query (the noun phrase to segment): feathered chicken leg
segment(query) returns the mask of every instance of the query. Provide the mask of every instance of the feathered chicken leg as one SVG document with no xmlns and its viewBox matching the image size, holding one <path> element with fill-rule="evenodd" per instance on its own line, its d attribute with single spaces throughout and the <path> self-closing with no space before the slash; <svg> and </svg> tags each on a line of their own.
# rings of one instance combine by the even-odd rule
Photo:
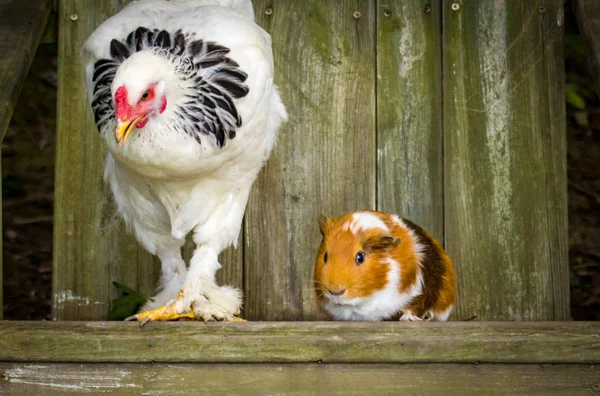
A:
<svg viewBox="0 0 600 396">
<path fill-rule="evenodd" d="M 127 319 L 131 320 L 139 320 L 143 322 L 159 320 L 173 320 L 185 318 L 208 321 L 242 321 L 236 316 L 240 313 L 242 298 L 241 293 L 238 289 L 228 286 L 220 286 L 216 284 L 216 273 L 221 267 L 218 260 L 218 254 L 237 238 L 242 221 L 250 187 L 228 197 L 214 212 L 212 216 L 194 229 L 194 241 L 197 245 L 185 275 L 185 281 L 179 284 L 175 283 L 169 284 L 177 288 L 162 294 L 171 299 L 165 303 L 163 299 L 159 304 L 165 304 L 158 307 L 156 303 L 147 305 L 144 311 Z M 164 269 L 168 270 L 169 266 L 167 260 Z M 179 258 L 175 254 L 165 256 Z M 178 289 L 179 293 L 175 299 L 175 294 Z"/>
<path fill-rule="evenodd" d="M 176 299 L 170 301 L 158 308 L 144 311 L 124 319 L 141 321 L 142 326 L 149 321 L 170 321 L 184 318 L 198 320 L 211 321 L 215 320 L 222 321 L 245 321 L 235 316 L 239 313 L 241 302 L 240 292 L 236 289 L 228 286 L 218 286 L 214 281 L 216 271 L 220 266 L 217 260 L 217 255 L 213 249 L 205 245 L 198 248 L 195 252 L 190 263 L 190 268 L 187 274 L 186 280 Z"/>
</svg>

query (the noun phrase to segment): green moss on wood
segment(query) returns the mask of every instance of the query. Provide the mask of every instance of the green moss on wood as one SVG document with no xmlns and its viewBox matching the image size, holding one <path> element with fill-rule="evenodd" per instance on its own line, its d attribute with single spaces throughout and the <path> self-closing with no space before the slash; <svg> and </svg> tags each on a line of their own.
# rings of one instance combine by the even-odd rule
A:
<svg viewBox="0 0 600 396">
<path fill-rule="evenodd" d="M 276 73 L 275 78 L 291 119 L 280 131 L 277 146 L 266 166 L 260 173 L 252 191 L 246 214 L 244 260 L 245 275 L 246 317 L 257 320 L 311 320 L 324 317 L 317 307 L 313 285 L 313 263 L 320 236 L 316 220 L 320 214 L 336 215 L 362 208 L 375 208 L 376 191 L 375 62 L 375 3 L 370 1 L 338 2 L 335 6 L 323 1 L 278 1 L 254 0 L 258 24 L 267 28 L 272 37 Z M 263 10 L 272 6 L 272 15 L 266 15 Z M 361 12 L 360 19 L 352 16 L 357 9 Z"/>
<path fill-rule="evenodd" d="M 136 323 L 110 322 L 0 322 L 0 361 L 107 362 L 164 362 L 281 363 L 285 362 L 370 363 L 600 363 L 600 324 L 593 322 L 487 322 L 407 323 L 392 322 L 370 323 L 306 322 L 268 323 L 205 323 L 199 322 L 151 323 L 142 328 Z"/>
<path fill-rule="evenodd" d="M 446 247 L 456 266 L 458 282 L 456 316 L 462 319 L 474 315 L 483 320 L 563 320 L 569 318 L 569 283 L 568 278 L 565 113 L 564 104 L 563 1 L 553 0 L 544 3 L 545 13 L 539 13 L 539 4 L 510 2 L 475 2 L 461 5 L 458 11 L 450 10 L 450 3 L 443 3 L 444 121 L 444 200 Z"/>
</svg>

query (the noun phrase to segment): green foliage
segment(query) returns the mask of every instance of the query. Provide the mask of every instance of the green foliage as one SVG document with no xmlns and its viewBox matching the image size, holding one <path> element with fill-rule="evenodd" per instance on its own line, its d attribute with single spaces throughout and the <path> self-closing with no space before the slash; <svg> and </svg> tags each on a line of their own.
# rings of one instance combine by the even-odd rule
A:
<svg viewBox="0 0 600 396">
<path fill-rule="evenodd" d="M 567 103 L 569 112 L 578 127 L 588 128 L 590 124 L 587 108 L 591 106 L 593 107 L 597 100 L 597 95 L 594 82 L 590 77 L 588 67 L 588 62 L 586 48 L 582 37 L 577 33 L 566 34 L 564 38 L 564 43 L 566 67 L 566 78 L 567 84 L 565 88 L 565 99 Z"/>
<path fill-rule="evenodd" d="M 121 292 L 120 296 L 112 301 L 112 309 L 109 315 L 109 320 L 113 320 L 118 321 L 123 320 L 128 317 L 135 314 L 148 299 L 147 297 L 132 289 L 118 282 L 113 282 L 114 286 L 118 288 Z"/>
<path fill-rule="evenodd" d="M 582 110 L 586 109 L 586 100 L 577 92 L 576 87 L 571 85 L 567 85 L 565 91 L 566 101 L 574 107 Z"/>
</svg>

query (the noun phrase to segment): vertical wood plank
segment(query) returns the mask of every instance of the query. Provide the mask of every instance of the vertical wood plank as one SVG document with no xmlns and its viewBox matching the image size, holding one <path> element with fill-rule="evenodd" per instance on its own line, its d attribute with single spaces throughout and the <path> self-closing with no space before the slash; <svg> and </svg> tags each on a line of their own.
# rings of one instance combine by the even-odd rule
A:
<svg viewBox="0 0 600 396">
<path fill-rule="evenodd" d="M 230 285 L 242 290 L 244 289 L 244 284 L 243 251 L 244 245 L 243 230 L 239 236 L 237 249 L 232 246 L 222 252 L 219 256 L 219 261 L 222 267 L 217 273 L 217 281 L 219 285 Z M 241 316 L 244 317 L 246 313 L 242 312 Z"/>
<path fill-rule="evenodd" d="M 254 4 L 258 21 L 272 36 L 277 81 L 291 119 L 280 131 L 278 145 L 254 186 L 247 211 L 245 257 L 246 317 L 252 320 L 308 320 L 321 317 L 314 297 L 313 276 L 314 257 L 321 239 L 316 220 L 319 214 L 338 215 L 351 210 L 374 208 L 376 195 L 375 124 L 375 52 L 374 39 L 375 19 L 374 1 L 355 0 L 332 3 L 315 0 L 297 1 L 283 1 L 257 0 Z M 272 15 L 266 15 L 265 10 L 272 7 Z"/>
<path fill-rule="evenodd" d="M 475 316 L 482 320 L 563 320 L 569 318 L 569 294 L 567 244 L 566 146 L 565 131 L 563 43 L 563 1 L 545 0 L 541 2 L 511 2 L 505 1 L 461 2 L 459 10 L 453 10 L 450 2 L 444 2 L 443 8 L 445 213 L 446 245 L 456 264 L 458 280 L 456 318 Z"/>
<path fill-rule="evenodd" d="M 110 282 L 117 281 L 134 288 L 149 296 L 153 295 L 160 273 L 160 262 L 141 248 L 132 236 L 127 235 L 123 222 L 117 215 L 111 194 L 103 184 L 102 177 L 106 152 L 97 132 L 85 96 L 83 65 L 79 52 L 84 42 L 97 26 L 125 6 L 130 0 L 96 0 L 91 7 L 86 0 L 59 0 L 59 68 L 57 152 L 56 163 L 56 191 L 54 253 L 54 318 L 66 320 L 92 320 L 105 319 L 109 311 L 111 301 L 119 294 Z M 223 268 L 218 278 L 224 283 L 242 287 L 242 254 L 239 248 L 236 252 L 228 250 L 221 256 Z M 71 20 L 70 15 L 77 15 L 77 21 Z"/>
<path fill-rule="evenodd" d="M 443 189 L 441 65 L 441 1 L 411 0 L 378 0 L 377 18 L 377 148 L 378 210 L 389 213 L 395 213 L 413 220 L 425 228 L 439 241 L 443 244 Z"/>
<path fill-rule="evenodd" d="M 59 48 L 56 175 L 55 197 L 54 266 L 53 276 L 54 318 L 65 320 L 92 320 L 105 319 L 110 308 L 110 299 L 116 297 L 111 282 L 115 280 L 131 286 L 137 285 L 137 262 L 138 248 L 133 238 L 127 235 L 122 222 L 118 217 L 107 188 L 103 185 L 102 176 L 106 151 L 99 137 L 85 95 L 83 59 L 78 54 L 86 39 L 98 25 L 125 5 L 127 1 L 107 0 L 97 1 L 91 6 L 81 0 L 60 0 L 58 13 L 59 27 Z M 71 20 L 70 15 L 77 15 L 77 20 Z"/>
<path fill-rule="evenodd" d="M 137 263 L 137 291 L 138 291 L 145 296 L 150 297 L 154 295 L 156 291 L 161 273 L 161 264 L 159 258 L 152 255 L 140 247 L 138 248 Z"/>
</svg>

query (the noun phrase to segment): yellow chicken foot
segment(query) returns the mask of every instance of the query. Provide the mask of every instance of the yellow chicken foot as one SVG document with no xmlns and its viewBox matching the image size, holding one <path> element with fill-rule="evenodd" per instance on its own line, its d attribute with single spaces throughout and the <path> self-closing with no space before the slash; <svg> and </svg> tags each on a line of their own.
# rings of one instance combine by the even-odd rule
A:
<svg viewBox="0 0 600 396">
<path fill-rule="evenodd" d="M 205 320 L 202 318 L 198 318 L 192 310 L 188 312 L 178 313 L 175 308 L 178 301 L 180 301 L 183 297 L 183 290 L 181 290 L 178 295 L 177 299 L 169 305 L 165 305 L 153 310 L 144 311 L 126 318 L 125 321 L 132 321 L 134 320 L 141 321 L 140 326 L 144 326 L 148 321 L 172 321 L 181 319 L 186 320 Z M 245 320 L 234 316 L 231 321 L 241 322 L 245 322 Z"/>
</svg>

